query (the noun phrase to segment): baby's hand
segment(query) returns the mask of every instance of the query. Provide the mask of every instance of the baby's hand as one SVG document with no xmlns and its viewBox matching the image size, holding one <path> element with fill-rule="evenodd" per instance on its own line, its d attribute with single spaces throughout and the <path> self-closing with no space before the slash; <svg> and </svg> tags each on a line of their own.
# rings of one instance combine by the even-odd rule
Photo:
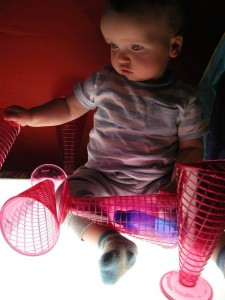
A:
<svg viewBox="0 0 225 300">
<path fill-rule="evenodd" d="M 7 107 L 4 111 L 5 112 L 4 119 L 7 121 L 12 121 L 22 126 L 30 125 L 32 118 L 31 112 L 27 109 L 23 107 L 19 106 L 9 106 L 11 107 Z"/>
</svg>

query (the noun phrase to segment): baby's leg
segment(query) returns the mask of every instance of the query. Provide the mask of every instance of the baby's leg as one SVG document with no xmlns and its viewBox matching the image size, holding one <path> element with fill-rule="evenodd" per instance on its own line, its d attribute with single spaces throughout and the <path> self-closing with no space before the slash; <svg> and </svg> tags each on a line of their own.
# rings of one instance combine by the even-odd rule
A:
<svg viewBox="0 0 225 300">
<path fill-rule="evenodd" d="M 224 232 L 221 239 L 220 240 L 216 247 L 216 248 L 213 253 L 211 257 L 216 263 L 219 268 L 222 272 L 225 277 L 225 232 Z"/>
<path fill-rule="evenodd" d="M 114 284 L 134 265 L 138 251 L 136 245 L 116 231 L 104 226 L 96 224 L 89 220 L 79 216 L 69 213 L 66 218 L 64 223 L 68 225 L 71 230 L 77 235 L 80 240 L 89 241 L 97 245 L 101 249 L 104 251 L 99 261 L 100 272 L 102 279 L 105 284 Z M 70 179 L 69 182 L 71 194 L 75 197 L 90 196 L 100 196 L 113 195 L 114 192 L 108 183 L 106 178 L 97 172 L 90 170 L 88 175 L 85 168 L 81 170 L 82 175 Z"/>
<path fill-rule="evenodd" d="M 90 221 L 79 216 L 69 214 L 65 221 L 68 225 L 81 240 L 88 241 L 93 243 L 103 250 L 103 253 L 99 261 L 100 275 L 101 273 L 102 281 L 106 284 L 114 284 L 135 264 L 137 253 L 137 248 L 135 244 L 120 234 L 116 231 L 106 227 L 93 223 Z"/>
</svg>

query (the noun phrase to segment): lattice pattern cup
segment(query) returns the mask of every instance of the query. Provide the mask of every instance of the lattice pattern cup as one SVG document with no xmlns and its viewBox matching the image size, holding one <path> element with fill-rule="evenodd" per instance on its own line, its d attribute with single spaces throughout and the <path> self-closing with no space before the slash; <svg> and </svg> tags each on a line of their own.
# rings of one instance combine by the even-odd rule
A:
<svg viewBox="0 0 225 300">
<path fill-rule="evenodd" d="M 56 131 L 59 143 L 60 150 L 63 162 L 65 172 L 69 175 L 71 175 L 78 166 L 76 159 L 77 158 L 81 143 L 83 130 L 84 124 L 85 126 L 86 115 L 83 116 L 73 121 L 57 126 L 56 127 Z"/>
<path fill-rule="evenodd" d="M 45 164 L 38 166 L 32 173 L 30 178 L 31 182 L 32 187 L 33 186 L 42 181 L 48 179 L 52 180 L 53 184 L 54 182 L 55 192 L 58 188 L 67 177 L 66 173 L 59 167 L 57 165 L 51 164 Z"/>
<path fill-rule="evenodd" d="M 51 250 L 57 242 L 59 235 L 59 223 L 57 218 L 56 205 L 56 199 L 54 187 L 52 180 L 46 179 L 16 196 L 13 197 L 6 201 L 1 210 L 1 227 L 2 233 L 6 241 L 13 249 L 22 254 L 30 256 L 34 256 L 44 254 Z"/>
<path fill-rule="evenodd" d="M 178 191 L 178 218 L 179 240 L 179 271 L 172 271 L 164 275 L 161 280 L 161 287 L 162 291 L 168 299 L 181 300 L 195 299 L 202 300 L 210 300 L 213 296 L 213 292 L 211 287 L 207 281 L 200 277 L 202 272 L 225 229 L 225 160 L 217 160 L 213 161 L 206 161 L 189 165 L 177 165 Z"/>
<path fill-rule="evenodd" d="M 99 197 L 87 198 L 72 198 L 70 211 L 73 213 L 91 220 L 96 223 L 110 227 L 120 232 L 125 233 L 168 248 L 176 246 L 178 237 L 176 214 L 177 201 L 176 195 L 170 194 L 155 194 L 151 195 L 142 195 L 120 196 Z"/>
<path fill-rule="evenodd" d="M 20 131 L 20 125 L 17 124 L 13 122 L 5 121 L 3 118 L 4 114 L 4 110 L 2 109 L 0 109 L 0 170 L 16 138 Z"/>
</svg>

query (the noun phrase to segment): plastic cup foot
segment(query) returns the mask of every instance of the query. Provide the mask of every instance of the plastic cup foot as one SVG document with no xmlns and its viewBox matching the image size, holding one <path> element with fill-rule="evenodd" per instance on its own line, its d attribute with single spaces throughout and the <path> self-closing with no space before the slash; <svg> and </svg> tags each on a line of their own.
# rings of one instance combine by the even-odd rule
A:
<svg viewBox="0 0 225 300">
<path fill-rule="evenodd" d="M 171 271 L 167 273 L 161 278 L 160 285 L 161 290 L 166 297 L 171 300 L 190 300 L 188 299 L 195 300 L 212 300 L 213 298 L 213 292 L 212 288 L 208 282 L 204 279 L 200 277 L 197 282 L 197 284 L 193 287 L 187 287 L 182 285 L 179 281 L 179 271 Z"/>
</svg>

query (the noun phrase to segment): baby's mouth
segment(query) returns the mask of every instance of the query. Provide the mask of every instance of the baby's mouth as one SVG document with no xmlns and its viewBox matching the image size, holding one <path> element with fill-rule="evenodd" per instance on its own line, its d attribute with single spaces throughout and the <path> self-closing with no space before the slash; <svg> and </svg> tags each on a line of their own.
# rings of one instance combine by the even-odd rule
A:
<svg viewBox="0 0 225 300">
<path fill-rule="evenodd" d="M 122 74 L 129 74 L 134 73 L 129 70 L 130 69 L 123 68 L 119 69 L 121 70 Z"/>
</svg>

